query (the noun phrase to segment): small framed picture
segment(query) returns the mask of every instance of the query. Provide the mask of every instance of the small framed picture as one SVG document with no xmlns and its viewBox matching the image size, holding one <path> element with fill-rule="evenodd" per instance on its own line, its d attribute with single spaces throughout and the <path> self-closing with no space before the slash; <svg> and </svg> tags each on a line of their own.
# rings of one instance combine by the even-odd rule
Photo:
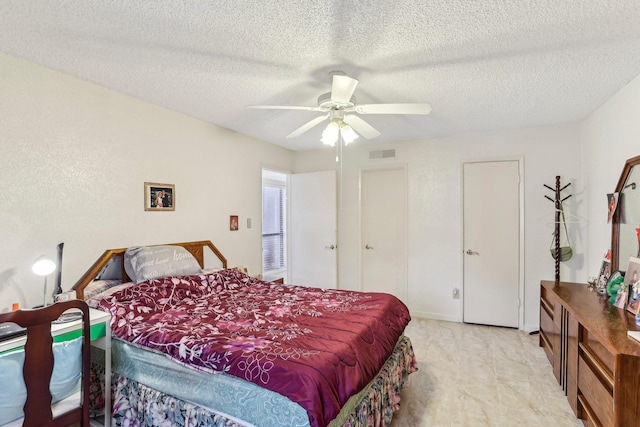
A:
<svg viewBox="0 0 640 427">
<path fill-rule="evenodd" d="M 632 310 L 628 307 L 629 293 L 629 288 L 624 281 L 621 285 L 616 297 L 614 304 L 616 307 L 624 309 L 626 306 L 627 310 L 631 311 Z"/>
<path fill-rule="evenodd" d="M 624 283 L 629 287 L 629 295 L 628 299 L 627 310 L 637 315 L 640 308 L 640 258 L 631 257 L 624 277 Z"/>
<path fill-rule="evenodd" d="M 611 274 L 611 252 L 612 251 L 608 250 L 603 258 L 598 277 L 596 281 L 596 289 L 602 293 L 606 293 L 606 288 L 609 281 L 609 278 Z"/>
<path fill-rule="evenodd" d="M 144 211 L 175 211 L 175 185 L 158 183 L 144 182 Z"/>
<path fill-rule="evenodd" d="M 612 219 L 618 204 L 619 193 L 615 192 L 617 193 L 611 193 L 607 194 L 608 208 L 608 221 L 606 222 L 610 223 Z"/>
<path fill-rule="evenodd" d="M 230 230 L 233 231 L 237 231 L 238 229 L 238 216 L 236 215 L 231 215 L 230 218 Z"/>
</svg>

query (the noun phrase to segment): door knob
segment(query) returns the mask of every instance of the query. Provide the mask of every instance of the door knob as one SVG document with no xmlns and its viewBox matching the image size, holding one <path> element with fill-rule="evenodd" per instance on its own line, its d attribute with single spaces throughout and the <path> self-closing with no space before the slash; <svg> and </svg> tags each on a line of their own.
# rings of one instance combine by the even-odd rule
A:
<svg viewBox="0 0 640 427">
<path fill-rule="evenodd" d="M 366 244 L 365 247 L 365 249 L 369 250 L 373 250 L 374 248 L 368 244 Z"/>
<path fill-rule="evenodd" d="M 337 248 L 337 245 L 332 244 L 328 246 L 325 246 L 325 249 L 328 249 L 333 250 Z"/>
<path fill-rule="evenodd" d="M 467 255 L 479 255 L 479 252 L 468 249 L 466 252 Z"/>
</svg>

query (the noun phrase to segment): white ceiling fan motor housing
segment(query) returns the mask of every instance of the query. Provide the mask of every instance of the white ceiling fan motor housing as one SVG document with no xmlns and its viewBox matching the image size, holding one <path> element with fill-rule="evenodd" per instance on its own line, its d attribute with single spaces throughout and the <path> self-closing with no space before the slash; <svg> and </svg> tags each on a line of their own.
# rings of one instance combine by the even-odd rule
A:
<svg viewBox="0 0 640 427">
<path fill-rule="evenodd" d="M 356 98 L 354 94 L 350 99 L 349 102 L 343 103 L 338 102 L 331 98 L 331 91 L 323 94 L 318 97 L 318 105 L 320 108 L 332 110 L 339 109 L 344 109 L 354 107 L 356 103 Z"/>
</svg>

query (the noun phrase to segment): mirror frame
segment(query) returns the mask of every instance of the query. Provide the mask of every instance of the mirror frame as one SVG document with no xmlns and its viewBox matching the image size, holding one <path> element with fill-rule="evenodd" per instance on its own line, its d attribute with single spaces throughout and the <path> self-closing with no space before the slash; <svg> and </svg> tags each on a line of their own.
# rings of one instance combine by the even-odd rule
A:
<svg viewBox="0 0 640 427">
<path fill-rule="evenodd" d="M 619 221 L 621 209 L 616 209 L 612 218 L 611 252 L 611 271 L 621 270 L 621 266 L 619 264 Z M 614 192 L 621 193 L 631 170 L 635 166 L 640 165 L 640 156 L 632 157 L 626 161 L 618 182 Z M 626 268 L 625 264 L 622 268 Z"/>
</svg>

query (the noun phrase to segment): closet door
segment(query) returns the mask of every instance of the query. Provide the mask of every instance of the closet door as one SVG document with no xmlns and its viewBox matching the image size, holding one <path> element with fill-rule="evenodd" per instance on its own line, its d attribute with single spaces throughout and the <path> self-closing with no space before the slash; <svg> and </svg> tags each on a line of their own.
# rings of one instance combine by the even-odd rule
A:
<svg viewBox="0 0 640 427">
<path fill-rule="evenodd" d="M 327 288 L 337 288 L 337 218 L 336 179 L 335 170 L 309 173 L 295 174 L 289 176 L 289 204 L 290 208 L 289 229 L 289 284 Z"/>
<path fill-rule="evenodd" d="M 463 268 L 463 322 L 510 327 L 518 327 L 520 315 L 520 182 L 518 161 L 485 162 L 465 163 L 463 167 L 463 237 L 464 241 Z"/>
<path fill-rule="evenodd" d="M 363 291 L 391 293 L 407 304 L 407 173 L 405 168 L 364 170 L 361 173 L 361 205 L 362 237 L 361 248 L 362 270 L 362 287 Z"/>
</svg>

